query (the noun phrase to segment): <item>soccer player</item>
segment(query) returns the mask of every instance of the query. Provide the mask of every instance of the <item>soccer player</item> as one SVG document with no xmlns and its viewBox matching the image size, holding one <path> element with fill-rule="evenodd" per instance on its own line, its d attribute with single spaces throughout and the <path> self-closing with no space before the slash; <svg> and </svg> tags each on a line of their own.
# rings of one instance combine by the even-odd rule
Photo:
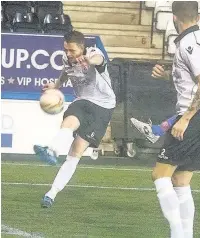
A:
<svg viewBox="0 0 200 238">
<path fill-rule="evenodd" d="M 59 88 L 68 79 L 72 80 L 73 87 L 77 97 L 74 102 L 71 103 L 64 114 L 60 130 L 48 147 L 42 147 L 38 145 L 34 145 L 34 151 L 40 158 L 42 160 L 50 164 L 57 164 L 57 158 L 61 152 L 65 150 L 67 156 L 66 160 L 59 170 L 50 190 L 46 193 L 41 202 L 41 206 L 45 208 L 51 207 L 56 196 L 66 185 L 69 181 L 74 173 L 79 162 L 84 152 L 89 146 L 94 147 L 98 147 L 102 138 L 105 133 L 110 120 L 111 120 L 111 116 L 116 104 L 116 98 L 111 86 L 111 82 L 107 68 L 107 64 L 103 54 L 100 49 L 92 47 L 88 48 L 85 47 L 85 42 L 84 35 L 78 31 L 74 31 L 69 35 L 64 35 L 64 47 L 65 55 L 63 58 L 63 64 L 64 66 L 60 77 L 54 85 L 52 83 L 45 85 L 44 90 L 51 88 Z M 73 138 L 73 134 L 77 134 L 75 138 Z"/>
<path fill-rule="evenodd" d="M 193 224 L 195 209 L 194 203 L 191 191 L 190 184 L 194 170 L 200 170 L 200 30 L 197 24 L 198 20 L 198 2 L 194 1 L 174 1 L 172 5 L 173 18 L 175 27 L 179 35 L 175 40 L 176 48 L 172 71 L 172 75 L 177 94 L 177 100 L 176 109 L 178 115 L 174 124 L 171 129 L 166 132 L 164 145 L 158 157 L 156 165 L 153 170 L 152 176 L 156 189 L 158 198 L 163 214 L 169 223 L 171 232 L 171 238 L 193 238 Z M 164 70 L 161 66 L 156 66 L 153 73 L 153 77 L 159 77 L 163 74 Z"/>
</svg>

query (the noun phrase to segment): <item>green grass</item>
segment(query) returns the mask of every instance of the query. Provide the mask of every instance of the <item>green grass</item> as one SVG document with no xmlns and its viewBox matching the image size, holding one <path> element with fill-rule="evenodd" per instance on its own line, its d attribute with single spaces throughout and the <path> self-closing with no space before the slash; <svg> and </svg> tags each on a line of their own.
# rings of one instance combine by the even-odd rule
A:
<svg viewBox="0 0 200 238">
<path fill-rule="evenodd" d="M 2 224 L 31 233 L 38 233 L 50 238 L 71 238 L 75 237 L 90 238 L 96 237 L 101 238 L 119 238 L 129 237 L 132 238 L 164 238 L 169 237 L 169 232 L 168 225 L 162 214 L 157 200 L 155 191 L 139 191 L 129 190 L 92 188 L 74 187 L 67 187 L 59 194 L 54 205 L 51 209 L 40 209 L 40 200 L 45 192 L 49 189 L 49 186 L 15 185 L 6 185 L 2 184 Z M 153 188 L 150 171 L 108 170 L 99 169 L 95 169 L 79 168 L 69 185 L 88 185 L 92 186 L 121 187 Z M 58 168 L 54 167 L 45 167 L 8 165 L 2 164 L 2 182 L 17 183 L 51 184 Z M 200 210 L 200 193 L 194 193 L 197 213 L 195 221 L 195 238 L 200 238 L 200 217 L 198 214 Z M 195 174 L 192 185 L 193 189 L 200 190 L 200 183 L 199 185 L 200 174 Z M 2 234 L 2 237 L 19 237 Z M 129 169 L 134 167 L 125 167 Z"/>
</svg>

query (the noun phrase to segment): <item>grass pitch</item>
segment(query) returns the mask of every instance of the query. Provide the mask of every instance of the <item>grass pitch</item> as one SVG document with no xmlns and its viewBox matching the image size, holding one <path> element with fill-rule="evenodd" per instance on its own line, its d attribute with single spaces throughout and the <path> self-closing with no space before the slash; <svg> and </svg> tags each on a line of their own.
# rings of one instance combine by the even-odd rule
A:
<svg viewBox="0 0 200 238">
<path fill-rule="evenodd" d="M 141 168 L 130 166 L 123 167 L 119 166 L 112 167 L 108 166 L 95 166 L 91 167 L 80 165 L 68 186 L 58 195 L 52 208 L 43 210 L 40 206 L 40 201 L 45 192 L 48 190 L 59 168 L 57 167 L 41 166 L 37 163 L 30 163 L 26 165 L 14 162 L 15 163 L 2 163 L 2 224 L 8 228 L 2 227 L 2 237 L 23 237 L 74 238 L 133 238 L 165 238 L 169 237 L 169 230 L 168 225 L 161 212 L 156 196 L 151 178 L 151 172 L 149 168 Z M 196 206 L 195 231 L 195 238 L 200 238 L 200 173 L 195 173 L 192 184 L 193 193 Z"/>
</svg>

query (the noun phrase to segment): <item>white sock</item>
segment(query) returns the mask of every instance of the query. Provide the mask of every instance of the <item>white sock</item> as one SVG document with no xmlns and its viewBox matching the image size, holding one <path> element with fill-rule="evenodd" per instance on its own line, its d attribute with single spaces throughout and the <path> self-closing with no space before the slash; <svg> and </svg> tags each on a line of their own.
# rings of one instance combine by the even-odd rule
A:
<svg viewBox="0 0 200 238">
<path fill-rule="evenodd" d="M 56 152 L 57 157 L 58 156 L 62 153 L 64 154 L 68 154 L 69 150 L 74 139 L 73 136 L 73 130 L 68 128 L 61 128 L 54 138 L 53 139 L 48 146 L 51 149 Z"/>
<path fill-rule="evenodd" d="M 182 221 L 182 224 L 184 232 L 184 238 L 193 238 L 193 225 L 195 209 L 194 202 L 192 195 L 190 186 L 185 186 L 187 187 L 174 187 L 180 203 L 180 213 Z"/>
<path fill-rule="evenodd" d="M 171 234 L 171 238 L 183 238 L 184 236 L 182 224 L 180 214 L 180 210 L 179 201 L 176 193 L 173 187 L 173 185 L 170 177 L 163 177 L 165 178 L 156 179 L 158 180 L 154 181 L 156 188 L 158 197 L 162 211 L 165 217 L 168 221 L 170 225 Z"/>
<path fill-rule="evenodd" d="M 75 157 L 69 156 L 67 156 L 66 160 L 61 167 L 58 172 L 52 185 L 52 187 L 49 192 L 48 192 L 44 195 L 47 196 L 54 200 L 58 192 L 60 192 L 67 184 L 70 180 L 75 171 L 80 159 Z"/>
</svg>

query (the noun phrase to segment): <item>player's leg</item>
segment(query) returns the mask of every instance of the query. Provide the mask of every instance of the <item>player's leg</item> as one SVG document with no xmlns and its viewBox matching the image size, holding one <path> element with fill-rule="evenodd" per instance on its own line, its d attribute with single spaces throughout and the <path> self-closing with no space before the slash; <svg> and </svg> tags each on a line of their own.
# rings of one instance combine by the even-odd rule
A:
<svg viewBox="0 0 200 238">
<path fill-rule="evenodd" d="M 173 187 L 172 180 L 171 178 L 173 174 L 176 169 L 176 166 L 171 165 L 157 162 L 155 168 L 153 169 L 152 176 L 156 189 L 158 198 L 163 214 L 168 221 L 170 226 L 171 234 L 170 238 L 183 238 L 183 231 L 182 222 L 180 214 L 180 210 L 179 201 L 178 197 Z"/>
<path fill-rule="evenodd" d="M 83 110 L 82 115 L 79 115 L 80 121 L 80 126 L 77 132 L 78 135 L 73 142 L 66 160 L 59 171 L 55 179 L 51 189 L 45 196 L 42 201 L 42 207 L 50 207 L 52 204 L 55 197 L 58 192 L 62 190 L 69 181 L 74 173 L 77 165 L 82 155 L 89 145 L 93 147 L 98 147 L 106 131 L 109 122 L 111 118 L 112 112 L 113 110 L 102 108 L 88 101 L 79 102 L 82 106 Z"/>
<path fill-rule="evenodd" d="M 57 156 L 59 156 L 61 152 L 65 152 L 65 154 L 68 154 L 69 150 L 74 139 L 73 134 L 73 132 L 77 130 L 78 129 L 80 125 L 80 121 L 79 120 L 76 116 L 72 115 L 68 115 L 70 116 L 64 116 L 64 118 L 62 122 L 61 127 L 57 134 L 53 139 L 48 146 L 49 146 L 49 148 L 56 152 Z"/>
<path fill-rule="evenodd" d="M 176 189 L 172 187 L 172 182 L 170 177 L 166 178 L 166 174 L 163 174 L 163 169 L 159 169 L 161 164 L 167 164 L 173 166 L 177 166 L 176 172 L 174 173 L 173 180 L 174 185 L 188 185 L 192 177 L 192 173 L 188 172 L 182 173 L 178 173 L 178 171 L 187 171 L 200 170 L 200 156 L 199 158 L 200 150 L 200 131 L 199 116 L 200 114 L 196 114 L 192 119 L 189 124 L 184 134 L 183 140 L 181 141 L 178 140 L 171 135 L 171 129 L 166 133 L 164 147 L 162 148 L 157 161 L 159 162 L 153 172 L 153 177 L 156 188 L 162 209 L 165 216 L 168 220 L 170 224 L 171 231 L 172 237 L 184 237 L 184 230 L 181 213 L 181 208 L 178 193 Z M 181 236 L 176 234 L 176 230 L 180 230 Z M 181 116 L 180 116 L 175 120 L 178 121 Z M 189 194 L 189 188 L 186 193 Z M 173 204 L 170 203 L 173 199 Z M 192 214 L 188 215 L 192 217 Z"/>
<path fill-rule="evenodd" d="M 151 143 L 153 143 L 157 142 L 160 137 L 161 136 L 154 135 L 153 131 L 152 130 L 152 124 L 150 123 L 145 123 L 134 118 L 131 118 L 130 120 L 131 122 L 139 132 L 145 136 Z"/>
<path fill-rule="evenodd" d="M 67 116 L 63 121 L 60 129 L 49 145 L 46 146 L 34 145 L 34 150 L 41 160 L 50 164 L 53 165 L 57 164 L 57 160 L 58 156 L 62 153 L 68 154 L 69 150 L 74 139 L 73 134 L 73 132 L 79 128 L 80 124 L 79 119 L 76 117 L 72 115 L 73 116 Z"/>
<path fill-rule="evenodd" d="M 189 125 L 187 129 L 184 134 L 183 141 L 181 142 L 182 146 L 183 155 L 182 155 L 185 161 L 183 165 L 178 168 L 173 176 L 173 180 L 174 188 L 178 196 L 180 203 L 180 212 L 184 231 L 185 235 L 184 237 L 191 238 L 193 237 L 193 224 L 195 208 L 190 186 L 190 182 L 193 175 L 193 171 L 197 170 L 198 172 L 200 169 L 200 122 L 199 124 L 200 116 L 200 110 L 190 121 Z"/>
<path fill-rule="evenodd" d="M 89 142 L 83 139 L 79 136 L 77 136 L 74 140 L 72 144 L 68 155 L 67 156 L 66 160 L 61 167 L 58 172 L 55 178 L 51 188 L 45 195 L 41 202 L 42 207 L 47 208 L 51 206 L 58 192 L 62 191 L 64 188 L 68 183 L 73 175 L 82 156 L 84 152 L 88 147 L 89 146 Z"/>
<path fill-rule="evenodd" d="M 173 116 L 164 121 L 159 125 L 152 125 L 152 123 L 145 123 L 138 120 L 134 118 L 132 118 L 130 119 L 132 123 L 137 129 L 138 130 L 152 143 L 153 143 L 157 142 L 161 135 L 162 137 L 171 127 L 174 123 L 176 119 L 176 116 Z"/>
<path fill-rule="evenodd" d="M 79 102 L 73 102 L 68 108 L 65 112 L 63 117 L 63 121 L 60 129 L 56 135 L 50 143 L 50 144 L 44 147 L 39 145 L 34 145 L 34 150 L 41 160 L 46 162 L 54 166 L 57 162 L 57 158 L 61 153 L 66 154 L 68 154 L 69 150 L 74 139 L 73 134 L 73 132 L 77 130 L 80 126 L 81 121 L 83 112 L 82 113 L 81 103 Z"/>
<path fill-rule="evenodd" d="M 169 118 L 164 121 L 159 125 L 152 125 L 152 130 L 153 134 L 159 136 L 163 136 L 172 126 L 176 120 L 176 116 L 173 116 Z"/>
<path fill-rule="evenodd" d="M 193 174 L 193 172 L 187 171 L 176 171 L 173 176 L 172 178 L 173 186 L 174 184 L 174 189 L 178 197 L 180 205 L 180 214 L 183 228 L 184 232 L 184 237 L 191 238 L 193 237 L 193 227 L 194 219 L 195 207 L 193 198 L 190 185 L 190 182 L 192 178 Z"/>
</svg>

